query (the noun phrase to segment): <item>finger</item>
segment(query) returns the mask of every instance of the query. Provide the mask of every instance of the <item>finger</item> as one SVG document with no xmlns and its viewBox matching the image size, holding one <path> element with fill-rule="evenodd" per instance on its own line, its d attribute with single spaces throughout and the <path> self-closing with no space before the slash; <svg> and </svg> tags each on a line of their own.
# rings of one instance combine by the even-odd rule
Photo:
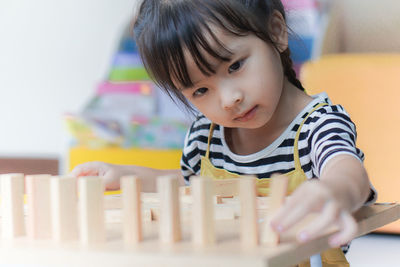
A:
<svg viewBox="0 0 400 267">
<path fill-rule="evenodd" d="M 302 199 L 301 194 L 298 194 L 297 190 L 295 193 L 285 199 L 285 201 L 281 207 L 276 212 L 272 217 L 273 217 L 272 222 L 276 221 L 280 221 L 287 216 L 287 214 L 298 206 L 298 202 Z"/>
<path fill-rule="evenodd" d="M 81 176 L 81 175 L 83 172 L 83 170 L 81 166 L 79 165 L 75 167 L 69 174 L 72 176 L 77 177 Z"/>
<path fill-rule="evenodd" d="M 103 177 L 105 182 L 105 186 L 106 190 L 115 190 L 120 189 L 120 179 L 121 177 L 112 171 L 108 171 L 110 172 L 106 172 Z"/>
<path fill-rule="evenodd" d="M 97 163 L 95 162 L 86 162 L 88 163 L 81 164 L 77 166 L 72 170 L 70 174 L 75 177 L 85 176 L 94 175 L 98 175 L 99 173 L 99 167 Z"/>
<path fill-rule="evenodd" d="M 282 232 L 288 229 L 294 225 L 303 218 L 309 213 L 313 210 L 313 203 L 312 199 L 304 199 L 301 201 L 301 205 L 295 205 L 295 203 L 299 203 L 299 200 L 297 200 L 294 197 L 292 203 L 286 204 L 278 210 L 277 214 L 273 218 L 271 221 L 271 224 L 274 229 L 280 232 Z"/>
<path fill-rule="evenodd" d="M 300 185 L 300 186 L 286 201 L 284 205 L 280 208 L 274 216 L 271 222 L 272 226 L 276 229 L 277 224 L 287 219 L 288 215 L 292 214 L 294 210 L 295 211 L 299 209 L 299 206 L 311 206 L 315 209 L 318 209 L 318 206 L 320 206 L 320 203 L 325 203 L 321 201 L 318 201 L 318 196 L 314 193 L 311 198 L 310 192 L 318 192 L 317 188 L 318 190 L 319 183 L 308 181 Z M 301 205 L 298 204 L 301 203 Z"/>
<path fill-rule="evenodd" d="M 340 216 L 340 221 L 341 230 L 330 238 L 329 242 L 332 247 L 339 247 L 339 246 L 347 243 L 353 239 L 356 235 L 357 231 L 358 228 L 355 220 L 351 215 L 350 213 L 346 212 L 342 212 Z"/>
<path fill-rule="evenodd" d="M 290 199 L 286 199 L 286 202 L 277 210 L 275 214 L 270 214 L 270 216 L 272 216 L 271 220 L 271 224 L 272 228 L 276 230 L 281 231 L 283 230 L 280 224 L 281 222 L 289 212 L 295 208 L 295 201 L 293 201 L 293 196 L 289 196 Z"/>
<path fill-rule="evenodd" d="M 305 242 L 309 240 L 313 239 L 321 235 L 325 231 L 323 230 L 327 228 L 339 219 L 339 214 L 340 216 L 339 210 L 337 206 L 334 202 L 330 201 L 325 206 L 320 216 L 319 216 L 313 221 L 300 231 L 297 237 L 300 242 Z"/>
</svg>

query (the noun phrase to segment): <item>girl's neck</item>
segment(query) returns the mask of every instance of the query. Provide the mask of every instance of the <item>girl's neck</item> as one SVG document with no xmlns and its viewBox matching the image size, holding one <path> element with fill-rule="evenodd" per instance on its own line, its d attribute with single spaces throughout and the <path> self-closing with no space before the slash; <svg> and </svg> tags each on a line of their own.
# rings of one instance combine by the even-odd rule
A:
<svg viewBox="0 0 400 267">
<path fill-rule="evenodd" d="M 225 138 L 230 150 L 236 154 L 243 155 L 253 154 L 267 147 L 277 139 L 285 130 L 300 112 L 312 101 L 312 98 L 285 79 L 284 83 L 284 87 L 276 110 L 270 121 L 262 127 L 256 129 L 236 128 L 225 128 Z"/>
</svg>

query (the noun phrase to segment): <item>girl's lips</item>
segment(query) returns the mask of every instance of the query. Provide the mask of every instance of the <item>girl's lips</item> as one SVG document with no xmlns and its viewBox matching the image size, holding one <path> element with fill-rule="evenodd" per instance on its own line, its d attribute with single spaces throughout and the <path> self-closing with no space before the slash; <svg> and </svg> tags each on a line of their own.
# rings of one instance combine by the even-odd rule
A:
<svg viewBox="0 0 400 267">
<path fill-rule="evenodd" d="M 258 107 L 258 105 L 255 106 L 243 115 L 236 118 L 234 120 L 242 122 L 245 122 L 250 120 L 253 119 L 256 113 L 256 111 Z"/>
</svg>

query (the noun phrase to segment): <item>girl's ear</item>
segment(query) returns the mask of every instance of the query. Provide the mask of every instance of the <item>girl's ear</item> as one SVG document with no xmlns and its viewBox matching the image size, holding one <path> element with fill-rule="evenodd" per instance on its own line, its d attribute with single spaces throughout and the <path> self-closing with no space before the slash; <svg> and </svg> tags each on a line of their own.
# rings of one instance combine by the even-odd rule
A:
<svg viewBox="0 0 400 267">
<path fill-rule="evenodd" d="M 284 52 L 288 47 L 288 37 L 287 26 L 285 21 L 281 13 L 275 10 L 272 14 L 270 19 L 269 22 L 268 28 L 271 35 L 271 40 L 275 43 L 277 48 L 280 53 Z"/>
</svg>

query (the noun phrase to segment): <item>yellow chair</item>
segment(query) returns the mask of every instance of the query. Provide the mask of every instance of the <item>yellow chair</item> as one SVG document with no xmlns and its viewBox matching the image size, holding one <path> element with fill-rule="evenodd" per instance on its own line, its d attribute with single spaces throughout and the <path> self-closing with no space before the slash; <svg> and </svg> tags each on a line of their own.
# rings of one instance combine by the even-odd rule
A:
<svg viewBox="0 0 400 267">
<path fill-rule="evenodd" d="M 310 95 L 326 91 L 334 103 L 343 105 L 357 126 L 358 137 L 357 146 L 365 152 L 365 164 L 371 180 L 378 192 L 378 202 L 391 202 L 400 201 L 400 54 L 337 54 L 335 55 L 325 56 L 316 61 L 306 63 L 302 69 L 300 79 Z M 400 220 L 380 229 L 381 232 L 400 233 Z"/>
<path fill-rule="evenodd" d="M 400 22 L 400 16 L 398 15 L 400 8 L 400 0 L 337 0 L 333 1 L 323 1 L 332 6 L 328 19 L 328 23 L 321 42 L 321 54 L 350 53 L 400 53 L 400 36 L 399 32 Z"/>
</svg>

